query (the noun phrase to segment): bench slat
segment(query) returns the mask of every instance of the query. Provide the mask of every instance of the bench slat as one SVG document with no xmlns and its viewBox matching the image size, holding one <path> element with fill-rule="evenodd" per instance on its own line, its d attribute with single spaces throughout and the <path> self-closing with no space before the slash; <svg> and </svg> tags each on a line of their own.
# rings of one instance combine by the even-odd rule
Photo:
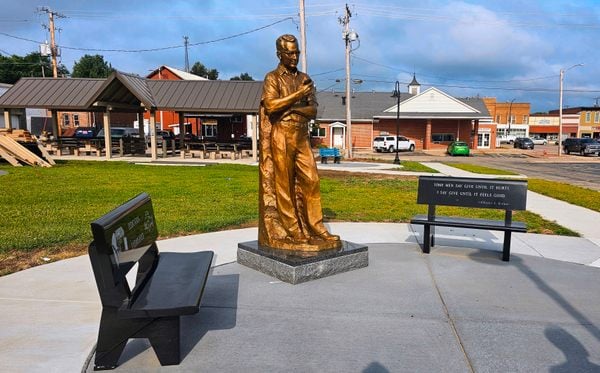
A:
<svg viewBox="0 0 600 373">
<path fill-rule="evenodd" d="M 201 299 L 213 256 L 213 252 L 180 253 L 160 253 L 158 264 L 152 276 L 145 285 L 133 304 L 119 308 L 119 316 L 125 318 L 148 317 L 163 317 L 196 314 L 199 310 L 199 304 Z"/>
<path fill-rule="evenodd" d="M 476 219 L 439 216 L 435 216 L 432 220 L 428 220 L 427 215 L 417 215 L 411 219 L 411 224 L 423 225 L 427 224 L 439 226 L 453 227 L 477 229 L 490 230 L 521 232 L 527 232 L 526 226 L 525 222 L 513 221 L 510 225 L 506 225 L 503 220 L 498 220 Z"/>
</svg>

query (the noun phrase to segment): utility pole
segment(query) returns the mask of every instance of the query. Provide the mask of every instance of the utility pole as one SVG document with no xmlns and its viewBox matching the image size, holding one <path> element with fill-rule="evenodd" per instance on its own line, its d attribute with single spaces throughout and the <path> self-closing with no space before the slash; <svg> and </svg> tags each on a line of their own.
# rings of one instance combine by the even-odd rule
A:
<svg viewBox="0 0 600 373">
<path fill-rule="evenodd" d="M 346 145 L 348 158 L 352 160 L 352 142 L 351 119 L 351 96 L 352 94 L 350 84 L 350 59 L 351 45 L 349 23 L 352 15 L 348 6 L 348 4 L 346 4 L 344 17 L 340 17 L 339 21 L 344 27 L 343 35 L 345 42 L 345 52 L 346 86 L 346 102 L 345 100 L 346 108 L 346 126 L 347 140 Z"/>
<path fill-rule="evenodd" d="M 189 73 L 189 65 L 188 50 L 189 40 L 188 36 L 184 36 L 185 55 L 185 66 L 184 71 Z"/>
<path fill-rule="evenodd" d="M 300 59 L 301 57 L 302 70 L 304 73 L 308 73 L 307 61 L 306 54 L 306 42 L 305 19 L 305 13 L 304 0 L 300 0 L 300 28 L 301 44 L 300 48 L 301 50 Z"/>
<path fill-rule="evenodd" d="M 57 62 L 58 51 L 55 40 L 55 30 L 54 17 L 61 18 L 65 18 L 65 16 L 59 13 L 53 11 L 47 7 L 40 7 L 39 10 L 41 12 L 45 12 L 48 14 L 49 20 L 50 44 L 51 56 L 53 73 L 53 77 L 56 78 L 58 77 Z"/>
</svg>

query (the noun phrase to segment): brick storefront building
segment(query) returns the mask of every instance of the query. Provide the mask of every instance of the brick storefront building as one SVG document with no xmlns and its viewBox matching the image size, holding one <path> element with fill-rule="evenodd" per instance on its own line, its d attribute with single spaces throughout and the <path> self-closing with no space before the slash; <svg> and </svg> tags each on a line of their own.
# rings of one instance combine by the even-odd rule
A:
<svg viewBox="0 0 600 373">
<path fill-rule="evenodd" d="M 399 134 L 414 140 L 417 149 L 443 149 L 452 141 L 459 140 L 467 142 L 472 149 L 481 148 L 494 148 L 496 141 L 496 130 L 483 100 L 479 98 L 455 98 L 435 88 L 431 88 L 421 93 L 418 84 L 414 79 L 409 88 L 409 93 L 402 93 L 400 99 L 400 109 Z M 396 135 L 397 98 L 386 92 L 355 92 L 351 97 L 352 120 L 352 146 L 358 150 L 367 150 L 372 148 L 373 138 L 381 134 Z M 335 92 L 319 92 L 317 99 L 319 104 L 316 125 L 312 132 L 314 145 L 322 144 L 328 146 L 346 148 L 346 127 L 345 110 L 346 100 L 343 93 Z"/>
</svg>

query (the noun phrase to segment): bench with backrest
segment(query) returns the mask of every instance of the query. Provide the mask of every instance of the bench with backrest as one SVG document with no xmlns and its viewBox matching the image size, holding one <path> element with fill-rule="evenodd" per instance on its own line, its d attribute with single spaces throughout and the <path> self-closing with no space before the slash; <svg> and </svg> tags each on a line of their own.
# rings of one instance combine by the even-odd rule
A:
<svg viewBox="0 0 600 373">
<path fill-rule="evenodd" d="M 442 177 L 430 176 L 420 176 L 419 181 L 417 203 L 428 205 L 428 215 L 416 215 L 411 221 L 411 224 L 424 225 L 422 252 L 430 253 L 430 247 L 434 245 L 435 226 L 503 231 L 504 235 L 502 261 L 509 261 L 510 255 L 511 236 L 512 232 L 527 232 L 525 223 L 512 220 L 512 211 L 526 209 L 527 181 L 523 180 Z M 505 214 L 504 220 L 494 220 L 440 216 L 436 214 L 436 206 L 454 206 L 472 208 L 483 208 L 504 210 Z"/>
<path fill-rule="evenodd" d="M 95 354 L 94 370 L 114 369 L 129 338 L 148 338 L 162 366 L 180 363 L 180 316 L 197 314 L 213 256 L 213 251 L 186 253 L 159 253 L 156 242 L 157 230 L 150 197 L 144 192 L 91 223 L 93 241 L 89 247 L 89 255 L 102 305 L 102 311 Z M 137 264 L 134 288 L 129 287 L 126 275 Z"/>
<path fill-rule="evenodd" d="M 339 164 L 341 160 L 341 156 L 340 151 L 338 148 L 319 148 L 319 154 L 321 159 L 321 163 L 326 164 L 328 163 L 328 158 L 333 158 L 334 162 L 334 163 Z"/>
</svg>

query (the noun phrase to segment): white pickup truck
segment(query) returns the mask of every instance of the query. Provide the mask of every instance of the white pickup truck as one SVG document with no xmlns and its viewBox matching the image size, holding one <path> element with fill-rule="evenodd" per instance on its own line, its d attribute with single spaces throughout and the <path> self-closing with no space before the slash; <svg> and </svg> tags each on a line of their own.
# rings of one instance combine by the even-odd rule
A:
<svg viewBox="0 0 600 373">
<path fill-rule="evenodd" d="M 499 137 L 499 139 L 500 143 L 504 143 L 513 144 L 514 142 L 517 137 L 516 135 L 507 135 Z"/>
<path fill-rule="evenodd" d="M 387 135 L 383 136 L 374 137 L 373 149 L 377 152 L 394 152 L 396 147 L 396 136 Z M 415 142 L 403 136 L 398 136 L 398 150 L 402 151 L 403 150 L 411 151 L 411 152 L 415 150 Z"/>
</svg>

